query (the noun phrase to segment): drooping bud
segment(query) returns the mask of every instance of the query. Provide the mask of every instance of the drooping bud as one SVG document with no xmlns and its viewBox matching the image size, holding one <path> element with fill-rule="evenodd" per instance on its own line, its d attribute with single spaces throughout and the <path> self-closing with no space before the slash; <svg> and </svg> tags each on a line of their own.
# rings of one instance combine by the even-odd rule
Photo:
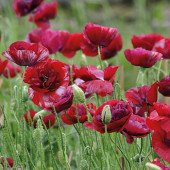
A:
<svg viewBox="0 0 170 170">
<path fill-rule="evenodd" d="M 86 56 L 83 54 L 82 53 L 80 60 L 80 66 L 83 67 L 88 65 Z"/>
<path fill-rule="evenodd" d="M 102 122 L 107 125 L 108 124 L 110 123 L 111 119 L 111 112 L 110 107 L 111 106 L 108 105 L 104 106 L 104 107 L 102 111 L 102 116 L 101 114 L 102 118 Z"/>
<path fill-rule="evenodd" d="M 76 84 L 72 85 L 73 92 L 73 96 L 76 100 L 78 103 L 85 103 L 85 95 L 82 89 L 76 85 L 74 85 Z"/>
<path fill-rule="evenodd" d="M 158 166 L 149 162 L 148 163 L 147 161 L 146 166 L 148 169 L 149 170 L 160 170 L 162 169 Z"/>
<path fill-rule="evenodd" d="M 144 158 L 144 156 L 140 154 L 136 154 L 133 158 L 134 161 L 136 162 L 140 162 L 141 161 L 142 162 Z"/>
<path fill-rule="evenodd" d="M 109 66 L 109 63 L 108 62 L 104 60 L 105 61 L 102 61 L 103 68 L 105 68 Z M 97 68 L 100 69 L 102 69 L 100 64 L 99 66 L 98 64 Z"/>
<path fill-rule="evenodd" d="M 46 115 L 52 114 L 44 110 L 40 110 L 42 111 L 37 112 L 34 117 L 34 121 L 36 121 L 40 118 L 44 117 Z"/>
</svg>

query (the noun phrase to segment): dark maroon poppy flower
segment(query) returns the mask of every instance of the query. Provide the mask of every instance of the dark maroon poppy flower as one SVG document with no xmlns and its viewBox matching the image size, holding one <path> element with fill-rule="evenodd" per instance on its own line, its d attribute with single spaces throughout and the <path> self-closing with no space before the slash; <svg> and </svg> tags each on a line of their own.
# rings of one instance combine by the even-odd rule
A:
<svg viewBox="0 0 170 170">
<path fill-rule="evenodd" d="M 35 111 L 29 110 L 29 116 L 28 113 L 25 113 L 24 116 L 27 123 L 27 124 L 31 126 L 33 122 L 34 129 L 35 128 L 37 127 L 37 122 L 34 122 L 34 116 L 35 116 L 37 112 Z M 43 116 L 42 120 L 46 126 L 47 129 L 52 126 L 54 125 L 55 121 L 55 115 L 53 114 L 49 114 L 51 115 L 47 115 Z"/>
<path fill-rule="evenodd" d="M 145 86 L 147 85 L 140 87 L 132 88 L 128 90 L 125 92 L 125 96 L 128 102 L 133 102 L 135 105 L 140 106 L 141 106 L 142 112 L 147 112 L 148 110 L 148 106 L 153 106 L 153 103 L 157 101 L 157 90 L 158 86 L 156 81 L 154 84 L 150 86 Z"/>
<path fill-rule="evenodd" d="M 146 122 L 149 127 L 154 130 L 158 130 L 162 124 L 163 126 L 164 124 L 167 120 L 170 120 L 170 106 L 163 103 L 154 103 L 154 106 L 155 110 L 151 112 L 149 117 L 147 117 Z"/>
<path fill-rule="evenodd" d="M 4 71 L 5 67 L 7 66 L 8 60 L 3 61 L 3 59 L 2 61 L 0 57 L 0 76 Z"/>
<path fill-rule="evenodd" d="M 18 72 L 19 74 L 22 70 L 19 66 L 15 65 L 15 66 L 10 63 L 8 63 L 4 71 L 3 75 L 7 78 L 12 78 L 16 76 Z"/>
<path fill-rule="evenodd" d="M 155 43 L 164 38 L 164 37 L 158 34 L 154 34 L 155 33 L 151 34 L 143 34 L 139 36 L 133 35 L 133 36 L 131 40 L 134 48 L 136 48 L 140 47 L 147 50 L 152 50 L 154 45 L 155 45 Z"/>
<path fill-rule="evenodd" d="M 14 162 L 12 159 L 8 158 L 6 158 L 6 159 L 7 162 L 12 169 Z M 0 161 L 0 165 L 1 163 L 3 167 L 4 164 L 4 160 L 5 161 L 3 157 L 2 157 Z"/>
<path fill-rule="evenodd" d="M 170 38 L 167 38 L 163 39 L 157 42 L 153 48 L 153 50 L 158 52 L 162 54 L 164 59 L 170 59 Z"/>
<path fill-rule="evenodd" d="M 116 71 L 118 68 L 118 66 L 111 66 L 102 70 L 100 70 L 96 67 L 92 65 L 88 65 L 90 66 L 87 66 L 79 68 L 74 68 L 75 77 L 77 78 L 74 82 L 84 91 L 86 96 L 88 97 L 91 96 L 92 93 L 96 93 L 101 96 L 106 96 L 108 93 L 110 96 L 113 90 L 113 89 L 112 85 L 114 81 L 114 75 Z M 77 79 L 79 80 L 77 84 Z"/>
<path fill-rule="evenodd" d="M 70 58 L 75 57 L 73 56 L 77 53 L 75 52 L 80 49 L 80 45 L 82 42 L 83 38 L 83 34 L 81 33 L 74 33 L 70 34 L 69 38 L 64 46 L 61 51 L 61 52 L 65 57 Z"/>
<path fill-rule="evenodd" d="M 146 50 L 142 48 L 135 48 L 137 49 L 129 50 L 131 49 L 126 49 L 124 52 L 126 58 L 132 65 L 139 66 L 146 68 L 152 67 L 158 60 L 161 60 L 162 56 L 162 54 L 157 52 L 151 51 Z"/>
<path fill-rule="evenodd" d="M 101 47 L 101 59 L 103 60 L 108 59 L 118 54 L 116 53 L 122 49 L 122 41 L 121 34 L 119 34 L 115 36 L 115 37 L 109 45 L 108 47 Z"/>
<path fill-rule="evenodd" d="M 42 35 L 41 37 L 41 41 L 42 45 L 46 47 L 49 50 L 50 54 L 53 54 L 57 52 L 57 51 L 61 51 L 65 45 L 69 38 L 70 34 L 68 31 L 55 31 L 51 29 L 46 29 Z"/>
<path fill-rule="evenodd" d="M 129 105 L 129 104 L 123 101 L 113 100 L 106 102 L 97 109 L 94 116 L 93 117 L 93 122 L 85 122 L 85 125 L 87 128 L 95 130 L 101 133 L 105 133 L 105 125 L 102 120 L 102 114 L 103 108 L 107 105 L 109 105 L 111 113 L 111 118 L 110 122 L 106 125 L 107 127 L 107 131 L 108 133 L 115 132 L 119 132 L 123 130 L 125 126 L 128 122 L 133 111 Z"/>
<path fill-rule="evenodd" d="M 158 130 L 154 131 L 154 132 L 152 136 L 152 142 L 151 140 L 152 146 L 154 150 L 158 155 L 161 158 L 166 161 L 170 163 L 170 128 L 169 123 L 170 125 L 170 120 L 169 119 L 164 125 L 163 124 L 164 128 L 159 128 Z"/>
<path fill-rule="evenodd" d="M 47 61 L 42 63 L 35 67 L 28 67 L 26 70 L 24 78 L 24 82 L 30 84 L 29 89 L 29 95 L 33 102 L 40 107 L 47 108 L 52 107 L 54 103 L 56 103 L 61 97 L 65 93 L 69 83 L 70 79 L 68 72 L 64 66 L 65 66 L 65 64 L 57 60 L 48 59 Z"/>
<path fill-rule="evenodd" d="M 66 91 L 61 97 L 62 98 L 58 99 L 60 100 L 54 103 L 55 111 L 58 113 L 71 107 L 71 106 L 73 102 L 73 93 L 71 85 L 70 87 L 69 85 Z M 54 114 L 55 113 L 53 109 L 54 108 L 50 108 L 46 109 L 46 108 L 44 109 Z"/>
<path fill-rule="evenodd" d="M 170 77 L 168 76 L 166 76 L 166 77 L 162 79 L 162 80 L 158 82 L 159 90 L 160 93 L 165 96 L 170 97 Z"/>
<path fill-rule="evenodd" d="M 94 56 L 98 55 L 98 45 L 100 48 L 101 57 L 104 61 L 104 59 L 107 59 L 117 54 L 116 53 L 116 52 L 121 49 L 122 45 L 121 36 L 119 35 L 117 35 L 118 30 L 117 28 L 105 27 L 98 25 L 90 23 L 87 23 L 83 31 L 83 36 L 84 38 L 81 44 L 81 49 L 85 55 L 93 57 Z"/>
<path fill-rule="evenodd" d="M 152 164 L 159 166 L 161 169 L 162 170 L 170 170 L 170 167 L 166 167 L 165 164 L 161 163 L 159 159 L 160 158 L 156 158 L 156 160 L 152 161 Z"/>
<path fill-rule="evenodd" d="M 8 59 L 17 64 L 21 66 L 32 66 L 36 64 L 37 63 L 47 60 L 49 57 L 49 53 L 48 49 L 47 49 L 43 46 L 39 44 L 33 44 L 21 41 L 19 41 L 10 45 L 7 51 L 6 51 L 1 54 L 6 57 Z"/>
<path fill-rule="evenodd" d="M 49 27 L 49 20 L 55 18 L 56 16 L 58 3 L 56 2 L 51 2 L 53 3 L 43 4 L 41 5 L 33 11 L 29 19 L 29 21 L 34 22 L 36 23 L 38 27 L 47 27 L 45 28 Z"/>
<path fill-rule="evenodd" d="M 139 138 L 144 137 L 151 133 L 152 132 L 150 128 L 146 125 L 145 119 L 137 115 L 132 115 L 129 120 L 125 127 L 124 128 L 122 132 L 124 136 L 125 135 L 126 138 L 128 143 L 132 143 L 133 142 L 133 138 Z"/>
<path fill-rule="evenodd" d="M 64 123 L 71 125 L 72 124 L 76 124 L 78 121 L 76 110 L 75 104 L 74 104 L 66 111 L 66 115 L 65 112 L 62 113 L 61 118 L 62 119 Z M 83 122 L 87 121 L 87 112 L 85 107 L 84 104 L 80 103 L 77 103 L 77 109 L 80 123 L 85 123 Z M 94 115 L 96 108 L 96 106 L 91 103 L 89 104 L 90 103 L 85 104 L 87 105 L 89 113 L 92 115 Z"/>
<path fill-rule="evenodd" d="M 31 12 L 31 11 L 40 5 L 43 1 L 44 0 L 28 0 L 30 1 L 26 0 L 14 0 L 13 7 L 13 9 L 17 16 L 24 16 Z"/>
<path fill-rule="evenodd" d="M 45 30 L 44 28 L 38 28 L 36 29 L 35 29 L 28 33 L 25 39 L 26 42 L 31 43 L 40 43 L 41 41 L 41 37 Z"/>
</svg>

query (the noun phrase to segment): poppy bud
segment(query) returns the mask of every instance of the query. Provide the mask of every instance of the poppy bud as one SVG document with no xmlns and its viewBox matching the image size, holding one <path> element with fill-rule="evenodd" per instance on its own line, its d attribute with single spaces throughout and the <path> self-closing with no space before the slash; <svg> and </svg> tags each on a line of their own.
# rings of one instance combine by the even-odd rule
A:
<svg viewBox="0 0 170 170">
<path fill-rule="evenodd" d="M 146 166 L 148 169 L 149 170 L 160 170 L 162 169 L 158 166 L 149 162 L 148 163 L 147 161 Z"/>
<path fill-rule="evenodd" d="M 28 87 L 27 86 L 23 86 L 22 92 L 22 96 L 23 102 L 26 102 L 27 101 L 29 97 L 28 92 Z"/>
<path fill-rule="evenodd" d="M 82 170 L 90 169 L 89 168 L 89 166 L 86 160 L 81 160 L 80 166 Z"/>
<path fill-rule="evenodd" d="M 41 116 L 41 118 L 46 115 L 49 115 L 50 113 L 44 110 L 40 110 L 42 111 L 37 112 L 34 117 L 34 121 L 37 121 Z"/>
<path fill-rule="evenodd" d="M 73 84 L 75 85 L 72 85 L 73 93 L 73 95 L 77 101 L 77 102 L 81 103 L 85 103 L 85 95 L 81 88 L 80 89 L 77 85 Z"/>
<path fill-rule="evenodd" d="M 144 157 L 143 155 L 139 154 L 138 154 L 134 156 L 133 159 L 136 163 L 137 162 L 143 161 Z"/>
<path fill-rule="evenodd" d="M 87 63 L 87 59 L 85 55 L 83 54 L 82 53 L 80 60 L 80 66 L 83 67 L 89 65 Z"/>
<path fill-rule="evenodd" d="M 44 130 L 40 119 L 39 121 L 38 119 L 37 123 L 37 127 L 34 131 L 33 133 L 33 137 L 36 143 L 39 144 L 40 143 L 42 139 L 44 134 Z"/>
<path fill-rule="evenodd" d="M 109 66 L 109 63 L 106 61 L 102 61 L 103 68 L 105 68 Z M 97 66 L 98 69 L 102 69 L 100 65 Z"/>
<path fill-rule="evenodd" d="M 105 106 L 104 107 L 102 113 L 102 122 L 107 125 L 108 124 L 110 123 L 111 119 L 111 112 L 110 107 L 111 106 L 107 105 Z"/>
</svg>

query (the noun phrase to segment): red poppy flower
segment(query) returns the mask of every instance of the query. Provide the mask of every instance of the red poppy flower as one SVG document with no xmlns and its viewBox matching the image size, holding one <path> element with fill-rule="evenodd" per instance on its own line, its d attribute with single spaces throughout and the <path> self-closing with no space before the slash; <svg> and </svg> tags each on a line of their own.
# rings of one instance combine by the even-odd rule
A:
<svg viewBox="0 0 170 170">
<path fill-rule="evenodd" d="M 163 103 L 154 103 L 154 106 L 155 110 L 151 112 L 149 117 L 147 117 L 146 122 L 149 127 L 154 130 L 158 130 L 162 124 L 163 126 L 164 124 L 167 120 L 170 120 L 170 106 Z"/>
<path fill-rule="evenodd" d="M 158 155 L 161 158 L 166 161 L 170 163 L 170 128 L 169 123 L 170 125 L 170 120 L 168 121 L 163 125 L 167 128 L 162 129 L 162 128 L 157 129 L 159 130 L 154 131 L 153 135 L 152 136 L 152 142 L 151 140 L 152 146 L 154 150 Z"/>
<path fill-rule="evenodd" d="M 133 111 L 129 104 L 123 101 L 113 100 L 106 102 L 97 109 L 94 116 L 93 117 L 93 122 L 86 122 L 84 123 L 87 128 L 95 130 L 101 133 L 105 133 L 105 125 L 102 121 L 102 114 L 103 108 L 107 105 L 111 106 L 110 107 L 111 114 L 111 118 L 110 123 L 107 124 L 107 131 L 108 133 L 115 132 L 119 132 L 123 130 L 125 126 L 128 122 Z"/>
<path fill-rule="evenodd" d="M 112 94 L 110 93 L 114 90 L 113 89 L 112 85 L 114 81 L 114 75 L 115 73 L 118 68 L 118 66 L 111 66 L 102 70 L 100 70 L 96 67 L 92 65 L 88 65 L 90 66 L 87 66 L 79 68 L 74 68 L 75 77 L 78 78 L 79 78 L 78 84 L 77 84 L 77 80 L 76 78 L 74 82 L 85 92 L 85 94 L 87 97 L 91 96 L 92 93 L 96 93 L 101 96 L 105 96 L 108 94 Z"/>
<path fill-rule="evenodd" d="M 31 43 L 40 43 L 41 41 L 41 37 L 43 34 L 45 30 L 44 28 L 39 28 L 35 29 L 28 33 L 25 39 L 26 42 Z"/>
<path fill-rule="evenodd" d="M 35 67 L 28 67 L 26 70 L 24 78 L 24 82 L 30 84 L 28 91 L 29 91 L 29 95 L 33 102 L 40 107 L 47 108 L 52 107 L 54 103 L 58 101 L 64 93 L 65 93 L 69 83 L 70 79 L 68 72 L 64 66 L 65 64 L 57 60 L 48 59 L 47 61 L 42 63 Z"/>
<path fill-rule="evenodd" d="M 74 104 L 66 111 L 66 115 L 65 112 L 62 113 L 61 118 L 62 119 L 64 123 L 71 125 L 72 124 L 76 124 L 78 121 L 76 110 L 75 104 Z M 84 104 L 80 103 L 77 103 L 77 109 L 80 123 L 85 123 L 83 122 L 87 121 L 87 112 L 85 107 Z M 96 106 L 91 103 L 89 104 L 90 103 L 85 104 L 87 105 L 89 113 L 92 115 L 94 115 L 96 108 Z"/>
<path fill-rule="evenodd" d="M 0 57 L 0 76 L 4 71 L 5 67 L 7 66 L 8 60 L 3 61 L 3 59 L 2 61 Z"/>
<path fill-rule="evenodd" d="M 19 41 L 10 45 L 7 51 L 6 51 L 1 54 L 11 61 L 21 66 L 32 66 L 36 64 L 37 63 L 47 60 L 49 57 L 49 52 L 46 48 L 39 44 L 33 44 L 21 41 Z"/>
<path fill-rule="evenodd" d="M 16 76 L 18 72 L 19 74 L 22 70 L 19 66 L 15 65 L 15 66 L 10 63 L 8 63 L 4 71 L 3 75 L 7 78 L 12 78 Z"/>
<path fill-rule="evenodd" d="M 58 3 L 56 2 L 51 2 L 53 3 L 43 4 L 41 5 L 33 11 L 29 19 L 29 21 L 34 22 L 38 25 L 36 26 L 43 27 L 47 27 L 45 28 L 49 27 L 49 19 L 52 19 L 56 17 Z"/>
<path fill-rule="evenodd" d="M 31 12 L 31 11 L 40 5 L 43 1 L 44 0 L 28 0 L 30 1 L 26 0 L 14 0 L 13 7 L 13 9 L 17 16 L 24 16 Z"/>
<path fill-rule="evenodd" d="M 152 34 L 143 34 L 139 36 L 133 35 L 132 39 L 131 40 L 134 48 L 138 48 L 139 47 L 143 48 L 147 50 L 152 50 L 152 49 L 155 44 L 155 43 L 164 38 L 164 37 L 158 34 L 154 34 L 154 33 Z"/>
<path fill-rule="evenodd" d="M 25 113 L 24 116 L 27 123 L 27 124 L 31 126 L 33 122 L 34 129 L 35 128 L 37 127 L 37 122 L 34 122 L 34 116 L 35 116 L 37 112 L 35 111 L 29 110 L 29 116 L 28 113 Z M 55 115 L 53 114 L 49 114 L 51 115 L 45 115 L 42 119 L 42 120 L 46 126 L 47 129 L 52 126 L 54 125 L 55 121 Z"/>
<path fill-rule="evenodd" d="M 63 94 L 59 100 L 60 101 L 58 101 L 54 103 L 55 111 L 58 113 L 71 107 L 71 106 L 73 102 L 73 95 L 72 86 L 68 86 L 68 87 L 65 93 Z M 54 114 L 55 113 L 53 109 L 53 108 L 46 108 L 44 109 Z"/>
<path fill-rule="evenodd" d="M 6 158 L 6 160 L 11 168 L 13 167 L 14 161 L 12 159 L 8 158 Z M 1 163 L 3 167 L 4 163 L 4 158 L 2 156 L 0 163 L 0 165 Z"/>
<path fill-rule="evenodd" d="M 150 86 L 145 86 L 147 85 L 140 87 L 132 88 L 128 90 L 125 92 L 125 96 L 128 102 L 132 102 L 136 105 L 142 107 L 139 109 L 143 109 L 140 111 L 145 112 L 149 111 L 148 110 L 147 106 L 153 106 L 153 103 L 157 101 L 157 90 L 158 86 L 156 81 L 154 84 Z"/>
<path fill-rule="evenodd" d="M 84 38 L 81 45 L 81 48 L 84 54 L 92 57 L 98 55 L 98 46 L 100 46 L 100 51 L 102 60 L 103 59 L 107 59 L 115 55 L 117 51 L 121 49 L 122 43 L 120 35 L 117 35 L 118 30 L 117 28 L 105 27 L 98 25 L 90 23 L 87 23 L 83 31 L 83 34 Z"/>
<path fill-rule="evenodd" d="M 76 51 L 80 49 L 80 45 L 82 42 L 83 38 L 83 34 L 81 33 L 73 33 L 71 34 L 70 34 L 69 38 L 64 46 L 61 51 L 61 52 L 64 56 L 68 58 L 72 58 L 76 53 Z"/>
<path fill-rule="evenodd" d="M 160 162 L 159 158 L 156 158 L 156 160 L 152 161 L 152 164 L 154 164 L 160 167 L 161 169 L 162 170 L 170 170 L 170 167 L 166 167 L 163 163 Z"/>
<path fill-rule="evenodd" d="M 152 67 L 158 60 L 161 60 L 162 56 L 162 54 L 157 52 L 151 51 L 146 50 L 142 48 L 135 48 L 137 49 L 129 50 L 131 49 L 126 49 L 124 52 L 126 58 L 132 65 L 139 66 L 146 68 Z"/>
<path fill-rule="evenodd" d="M 163 39 L 157 42 L 153 48 L 153 50 L 158 52 L 162 54 L 164 59 L 170 59 L 170 38 L 167 38 Z"/>
<path fill-rule="evenodd" d="M 159 90 L 159 91 L 162 95 L 170 97 L 170 77 L 168 76 L 166 76 L 166 77 L 162 79 L 162 80 L 158 82 Z"/>
<path fill-rule="evenodd" d="M 42 35 L 41 37 L 41 41 L 42 45 L 46 47 L 49 50 L 50 54 L 53 54 L 57 52 L 57 51 L 61 51 L 65 45 L 69 38 L 70 34 L 68 31 L 55 31 L 51 29 L 46 29 Z"/>
<path fill-rule="evenodd" d="M 145 119 L 137 115 L 132 115 L 129 120 L 125 127 L 124 128 L 122 132 L 124 136 L 125 135 L 126 138 L 128 143 L 132 143 L 133 142 L 133 138 L 139 138 L 144 137 L 151 133 L 152 132 L 150 128 L 146 125 Z M 126 132 L 126 136 L 125 134 Z M 130 137 L 130 141 L 129 139 Z"/>
</svg>

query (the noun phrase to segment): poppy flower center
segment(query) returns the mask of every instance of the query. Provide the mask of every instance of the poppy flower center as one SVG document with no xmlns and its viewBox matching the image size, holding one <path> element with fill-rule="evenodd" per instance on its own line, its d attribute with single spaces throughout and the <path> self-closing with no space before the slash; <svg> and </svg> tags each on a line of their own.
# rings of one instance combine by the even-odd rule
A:
<svg viewBox="0 0 170 170">
<path fill-rule="evenodd" d="M 170 139 L 169 139 L 165 137 L 164 136 L 164 141 L 167 146 L 170 147 Z"/>
</svg>

